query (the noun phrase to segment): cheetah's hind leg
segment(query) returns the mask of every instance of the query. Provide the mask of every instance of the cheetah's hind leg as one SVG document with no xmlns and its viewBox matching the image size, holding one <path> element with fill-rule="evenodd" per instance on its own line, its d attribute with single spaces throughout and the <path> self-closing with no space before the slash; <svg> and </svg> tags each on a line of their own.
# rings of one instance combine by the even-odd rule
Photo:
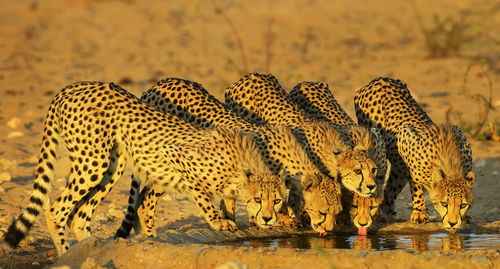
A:
<svg viewBox="0 0 500 269">
<path fill-rule="evenodd" d="M 100 201 L 104 199 L 121 177 L 125 169 L 126 161 L 125 154 L 116 147 L 110 152 L 110 164 L 108 170 L 104 173 L 102 181 L 87 194 L 68 218 L 68 222 L 70 227 L 79 242 L 80 241 L 91 236 L 90 219 Z"/>
<path fill-rule="evenodd" d="M 148 186 L 144 187 L 142 191 L 139 192 L 140 188 L 140 181 L 133 177 L 131 187 L 129 199 L 129 205 L 127 209 L 127 212 L 121 226 L 116 232 L 115 237 L 128 238 L 133 227 L 136 234 L 143 232 L 150 236 L 156 236 L 156 231 L 154 227 L 154 216 L 156 208 L 156 203 L 163 194 L 157 187 L 152 188 Z"/>
</svg>

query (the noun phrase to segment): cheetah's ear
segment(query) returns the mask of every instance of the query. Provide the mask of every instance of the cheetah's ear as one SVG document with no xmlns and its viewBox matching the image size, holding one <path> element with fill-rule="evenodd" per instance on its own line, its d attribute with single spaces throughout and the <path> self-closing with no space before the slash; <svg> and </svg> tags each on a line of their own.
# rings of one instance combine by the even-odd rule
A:
<svg viewBox="0 0 500 269">
<path fill-rule="evenodd" d="M 317 177 L 314 175 L 308 174 L 310 175 L 305 176 L 302 181 L 301 183 L 302 183 L 303 190 L 305 190 L 306 191 L 311 189 L 319 184 Z"/>
<path fill-rule="evenodd" d="M 445 175 L 444 171 L 440 169 L 437 169 L 433 171 L 432 176 L 432 186 L 433 188 L 441 183 L 441 181 L 443 181 L 445 177 Z"/>
<path fill-rule="evenodd" d="M 343 151 L 339 148 L 333 148 L 333 154 L 336 155 L 340 155 L 342 152 Z"/>
<path fill-rule="evenodd" d="M 466 179 L 469 186 L 470 187 L 472 187 L 475 181 L 476 176 L 474 172 L 472 171 L 470 171 L 470 173 L 469 171 L 465 177 L 465 179 Z"/>
<path fill-rule="evenodd" d="M 283 180 L 281 181 L 285 181 L 288 177 L 288 173 L 284 170 L 286 169 L 281 169 L 278 174 L 278 176 Z"/>
<path fill-rule="evenodd" d="M 322 177 L 319 173 L 315 173 L 316 178 L 317 178 L 319 183 L 321 183 L 323 178 Z"/>
<path fill-rule="evenodd" d="M 377 140 L 381 139 L 381 134 L 379 129 L 377 128 L 370 128 L 369 131 L 372 136 L 377 138 Z"/>
<path fill-rule="evenodd" d="M 250 179 L 253 175 L 254 174 L 250 171 L 252 170 L 246 169 L 244 172 L 244 174 L 246 178 L 246 179 Z"/>
<path fill-rule="evenodd" d="M 364 146 L 360 145 L 356 145 L 353 150 L 354 151 L 362 151 L 366 152 L 367 150 Z"/>
</svg>

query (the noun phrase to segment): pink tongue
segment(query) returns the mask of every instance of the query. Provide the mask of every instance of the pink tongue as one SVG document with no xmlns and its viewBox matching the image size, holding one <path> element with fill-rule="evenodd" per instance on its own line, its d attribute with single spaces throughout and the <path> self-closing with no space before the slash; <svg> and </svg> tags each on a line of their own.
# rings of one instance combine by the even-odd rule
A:
<svg viewBox="0 0 500 269">
<path fill-rule="evenodd" d="M 319 237 L 321 238 L 326 236 L 327 234 L 327 232 L 320 232 Z"/>
<path fill-rule="evenodd" d="M 365 227 L 361 227 L 359 228 L 358 229 L 358 235 L 365 236 L 367 235 L 367 228 Z"/>
</svg>

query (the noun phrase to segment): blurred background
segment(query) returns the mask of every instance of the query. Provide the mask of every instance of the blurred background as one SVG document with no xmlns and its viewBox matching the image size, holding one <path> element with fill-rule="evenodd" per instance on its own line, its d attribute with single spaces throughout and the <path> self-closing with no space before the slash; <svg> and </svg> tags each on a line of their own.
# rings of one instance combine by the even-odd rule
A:
<svg viewBox="0 0 500 269">
<path fill-rule="evenodd" d="M 457 1 L 453 0 L 428 0 L 378 1 L 372 0 L 328 1 L 316 0 L 236 1 L 204 0 L 182 1 L 152 0 L 67 0 L 63 1 L 3 0 L 0 10 L 0 90 L 26 102 L 26 98 L 35 97 L 45 108 L 57 90 L 72 82 L 87 80 L 115 82 L 137 94 L 147 89 L 158 80 L 168 77 L 178 77 L 199 82 L 218 98 L 222 98 L 224 89 L 247 72 L 260 72 L 273 73 L 287 90 L 303 80 L 326 81 L 342 105 L 354 117 L 352 99 L 355 90 L 379 76 L 389 76 L 405 80 L 419 102 L 423 104 L 433 117 L 444 121 L 446 113 L 455 121 L 477 122 L 483 101 L 488 101 L 491 86 L 498 87 L 500 66 L 500 2 L 488 0 Z M 498 106 L 499 95 L 494 93 L 491 103 Z M 493 120 L 499 115 L 493 110 L 487 118 Z"/>
</svg>

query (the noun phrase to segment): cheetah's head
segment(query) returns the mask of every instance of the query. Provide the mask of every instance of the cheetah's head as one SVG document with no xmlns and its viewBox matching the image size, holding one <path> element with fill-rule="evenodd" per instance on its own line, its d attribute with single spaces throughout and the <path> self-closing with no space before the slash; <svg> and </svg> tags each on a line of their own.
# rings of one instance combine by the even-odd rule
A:
<svg viewBox="0 0 500 269">
<path fill-rule="evenodd" d="M 352 206 L 350 210 L 351 217 L 354 224 L 357 228 L 365 227 L 368 228 L 372 225 L 373 219 L 379 212 L 379 207 L 383 199 L 371 197 L 361 197 L 355 193 L 353 195 L 353 202 Z"/>
<path fill-rule="evenodd" d="M 250 222 L 262 228 L 268 228 L 279 224 L 278 215 L 284 201 L 286 201 L 288 197 L 288 192 L 285 186 L 283 179 L 270 173 L 266 174 L 254 174 L 247 170 L 244 174 L 245 181 L 242 187 L 242 200 L 245 201 L 245 207 L 248 213 Z"/>
<path fill-rule="evenodd" d="M 372 223 L 374 218 L 380 213 L 379 206 L 383 203 L 385 187 L 389 178 L 391 166 L 390 162 L 386 161 L 385 175 L 382 176 L 382 182 L 378 181 L 377 184 L 378 185 L 377 190 L 373 196 L 369 197 L 360 197 L 357 193 L 353 193 L 352 205 L 350 211 L 351 218 L 354 224 L 357 228 L 364 227 L 369 228 Z"/>
<path fill-rule="evenodd" d="M 448 176 L 441 170 L 438 169 L 433 172 L 431 189 L 429 193 L 430 198 L 435 208 L 441 216 L 443 225 L 446 230 L 453 233 L 457 231 L 461 226 L 466 217 L 464 217 L 471 204 L 473 196 L 472 189 L 475 179 L 475 173 L 471 171 L 464 176 L 460 178 Z"/>
<path fill-rule="evenodd" d="M 335 178 L 333 179 L 318 173 L 316 174 L 308 175 L 304 176 L 301 182 L 303 193 L 303 197 L 305 205 L 305 209 L 310 218 L 312 228 L 316 231 L 321 233 L 333 230 L 336 215 L 342 210 L 340 199 L 341 195 L 340 185 Z"/>
<path fill-rule="evenodd" d="M 349 190 L 353 191 L 362 197 L 371 197 L 377 190 L 377 186 L 374 178 L 377 173 L 377 168 L 374 162 L 367 156 L 367 151 L 358 146 L 352 151 L 346 151 L 341 153 L 337 163 L 343 186 Z"/>
</svg>

